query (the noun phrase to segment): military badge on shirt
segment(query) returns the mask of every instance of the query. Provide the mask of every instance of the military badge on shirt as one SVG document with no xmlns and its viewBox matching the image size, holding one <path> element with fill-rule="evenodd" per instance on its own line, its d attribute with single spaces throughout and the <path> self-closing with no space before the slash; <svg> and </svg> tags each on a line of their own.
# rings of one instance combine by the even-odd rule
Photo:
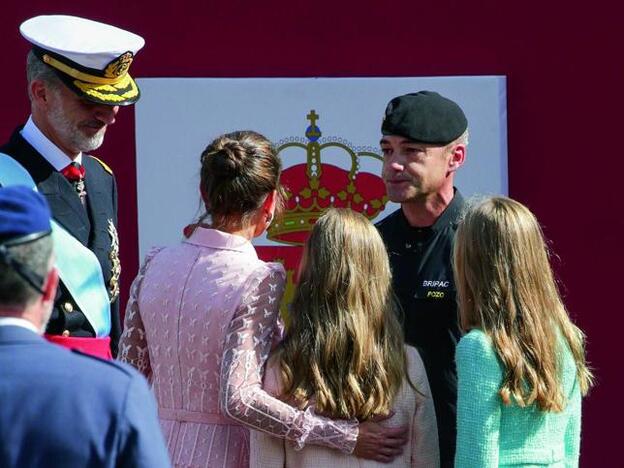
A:
<svg viewBox="0 0 624 468">
<path fill-rule="evenodd" d="M 453 282 L 444 278 L 443 279 L 431 280 L 422 280 L 418 285 L 415 292 L 414 297 L 421 299 L 453 299 L 455 296 L 455 288 Z"/>
</svg>

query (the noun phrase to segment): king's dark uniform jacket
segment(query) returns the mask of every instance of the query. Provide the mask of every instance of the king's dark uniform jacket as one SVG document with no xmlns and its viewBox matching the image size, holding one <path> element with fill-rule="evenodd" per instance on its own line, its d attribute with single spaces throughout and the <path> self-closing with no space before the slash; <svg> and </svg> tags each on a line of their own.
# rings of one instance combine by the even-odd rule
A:
<svg viewBox="0 0 624 468">
<path fill-rule="evenodd" d="M 111 351 L 115 357 L 120 333 L 119 302 L 117 298 L 118 276 L 114 271 L 114 263 L 118 261 L 113 244 L 116 240 L 117 214 L 117 192 L 115 179 L 111 171 L 95 158 L 83 154 L 82 163 L 86 172 L 85 182 L 87 195 L 86 207 L 82 205 L 80 198 L 71 183 L 60 173 L 22 137 L 18 128 L 13 134 L 9 142 L 0 148 L 0 152 L 9 155 L 23 166 L 34 180 L 40 193 L 46 197 L 51 209 L 53 218 L 74 237 L 95 254 L 102 268 L 104 282 L 113 300 L 111 304 Z M 76 337 L 95 337 L 95 331 L 63 284 L 61 283 L 58 290 L 54 308 L 46 333 Z M 111 229 L 111 222 L 115 229 Z"/>
</svg>

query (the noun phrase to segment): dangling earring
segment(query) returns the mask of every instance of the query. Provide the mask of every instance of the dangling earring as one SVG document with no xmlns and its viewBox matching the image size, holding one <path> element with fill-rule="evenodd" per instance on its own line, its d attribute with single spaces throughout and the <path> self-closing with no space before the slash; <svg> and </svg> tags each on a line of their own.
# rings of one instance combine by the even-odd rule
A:
<svg viewBox="0 0 624 468">
<path fill-rule="evenodd" d="M 266 219 L 266 224 L 268 227 L 271 223 L 273 219 L 273 214 L 269 212 L 267 212 Z"/>
</svg>

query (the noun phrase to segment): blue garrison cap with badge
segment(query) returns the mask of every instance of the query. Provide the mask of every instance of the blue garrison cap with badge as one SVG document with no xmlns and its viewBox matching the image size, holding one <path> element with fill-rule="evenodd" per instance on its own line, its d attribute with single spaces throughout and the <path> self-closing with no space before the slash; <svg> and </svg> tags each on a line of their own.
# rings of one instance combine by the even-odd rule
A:
<svg viewBox="0 0 624 468">
<path fill-rule="evenodd" d="M 95 103 L 115 106 L 133 104 L 140 98 L 140 90 L 128 71 L 135 55 L 144 45 L 144 39 L 138 35 L 110 25 L 74 16 L 60 15 L 42 15 L 27 20 L 20 25 L 21 35 L 32 44 L 34 54 L 41 60 L 53 69 L 66 86 L 80 96 Z"/>
<path fill-rule="evenodd" d="M 466 131 L 468 124 L 466 116 L 458 104 L 436 92 L 430 91 L 420 91 L 415 93 L 411 93 L 393 98 L 387 105 L 381 128 L 383 135 L 398 135 L 422 143 L 438 145 L 446 145 L 457 139 Z"/>
<path fill-rule="evenodd" d="M 29 187 L 16 185 L 7 187 L 0 187 L 0 262 L 12 268 L 35 289 L 42 293 L 43 280 L 12 257 L 10 251 L 10 247 L 26 244 L 35 241 L 51 234 L 52 230 L 50 209 L 46 200 L 43 196 Z"/>
</svg>

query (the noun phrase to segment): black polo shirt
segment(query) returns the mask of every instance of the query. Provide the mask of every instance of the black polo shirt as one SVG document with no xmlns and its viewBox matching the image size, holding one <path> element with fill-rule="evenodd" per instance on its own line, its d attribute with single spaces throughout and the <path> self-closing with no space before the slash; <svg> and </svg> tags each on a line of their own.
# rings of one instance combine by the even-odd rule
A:
<svg viewBox="0 0 624 468">
<path fill-rule="evenodd" d="M 456 345 L 461 335 L 459 325 L 452 265 L 453 240 L 464 202 L 460 193 L 456 190 L 453 200 L 431 227 L 411 227 L 401 208 L 376 225 L 386 244 L 393 274 L 393 287 L 402 307 L 406 342 L 418 349 L 425 365 L 435 405 L 441 449 L 442 466 L 452 466 L 455 448 L 457 380 L 454 359 Z"/>
</svg>

